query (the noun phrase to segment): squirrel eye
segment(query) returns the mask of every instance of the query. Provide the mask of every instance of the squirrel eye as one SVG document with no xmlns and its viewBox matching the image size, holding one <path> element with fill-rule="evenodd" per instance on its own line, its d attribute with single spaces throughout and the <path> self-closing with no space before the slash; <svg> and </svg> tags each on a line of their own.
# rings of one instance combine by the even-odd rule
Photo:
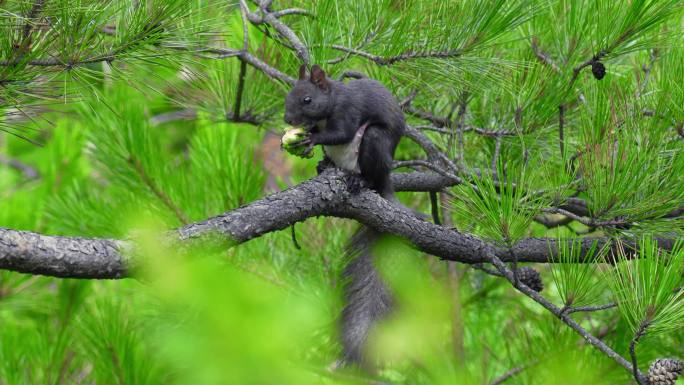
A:
<svg viewBox="0 0 684 385">
<path fill-rule="evenodd" d="M 302 101 L 303 101 L 304 104 L 308 104 L 312 102 L 312 98 L 309 96 L 305 96 L 307 97 L 304 97 Z"/>
</svg>

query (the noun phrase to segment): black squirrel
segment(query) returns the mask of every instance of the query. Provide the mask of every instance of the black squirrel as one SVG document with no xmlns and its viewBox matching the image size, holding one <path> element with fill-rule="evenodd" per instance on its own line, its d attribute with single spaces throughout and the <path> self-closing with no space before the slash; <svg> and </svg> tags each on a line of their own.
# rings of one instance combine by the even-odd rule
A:
<svg viewBox="0 0 684 385">
<path fill-rule="evenodd" d="M 326 156 L 319 166 L 319 171 L 329 164 L 358 173 L 368 186 L 386 199 L 395 200 L 390 180 L 390 172 L 395 150 L 405 128 L 404 116 L 396 99 L 380 82 L 365 78 L 353 80 L 346 83 L 329 79 L 319 65 L 314 65 L 309 77 L 303 64 L 299 70 L 299 79 L 286 97 L 284 118 L 287 124 L 305 127 L 311 134 L 300 143 L 307 146 L 322 145 Z M 343 355 L 342 362 L 372 366 L 364 353 L 364 346 L 370 328 L 390 312 L 393 299 L 374 267 L 370 248 L 381 234 L 367 227 L 362 227 L 352 238 L 347 250 L 352 258 L 343 272 L 347 281 L 345 287 L 345 307 L 342 314 L 342 335 Z"/>
<path fill-rule="evenodd" d="M 300 66 L 299 79 L 286 97 L 285 108 L 285 122 L 294 126 L 304 126 L 310 133 L 309 137 L 302 141 L 302 145 L 323 145 L 326 156 L 323 165 L 330 162 L 340 168 L 358 172 L 367 184 L 385 198 L 391 198 L 393 194 L 390 181 L 390 173 L 395 149 L 404 131 L 405 124 L 404 116 L 398 103 L 392 94 L 380 82 L 367 78 L 351 80 L 347 84 L 327 78 L 325 73 L 318 65 L 314 65 L 307 79 L 306 66 Z"/>
</svg>

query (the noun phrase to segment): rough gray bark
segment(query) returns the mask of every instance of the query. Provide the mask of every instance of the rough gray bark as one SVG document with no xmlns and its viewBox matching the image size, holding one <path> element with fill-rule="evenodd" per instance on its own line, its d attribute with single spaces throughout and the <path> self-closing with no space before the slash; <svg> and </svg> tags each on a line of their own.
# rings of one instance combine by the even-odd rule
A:
<svg viewBox="0 0 684 385">
<path fill-rule="evenodd" d="M 444 259 L 470 264 L 489 262 L 487 255 L 491 252 L 505 262 L 510 262 L 515 257 L 522 262 L 551 263 L 557 250 L 556 240 L 547 238 L 527 238 L 512 247 L 512 253 L 473 236 L 447 227 L 436 225 L 416 216 L 411 210 L 386 200 L 369 190 L 364 190 L 353 196 L 346 188 L 346 172 L 330 168 L 319 176 L 288 189 L 201 222 L 193 223 L 160 236 L 164 242 L 183 242 L 218 235 L 238 244 L 268 233 L 284 229 L 297 222 L 316 216 L 332 216 L 353 219 L 382 232 L 405 238 L 422 251 Z M 120 240 L 52 236 L 0 228 L 0 269 L 60 277 L 114 279 L 130 276 L 134 261 L 131 256 L 135 250 L 133 242 Z M 438 187 L 436 174 L 414 172 L 396 175 L 397 186 L 406 188 L 419 181 L 434 179 L 434 186 Z M 601 246 L 610 241 L 607 237 L 581 239 L 582 251 L 581 255 L 585 256 L 595 241 Z M 661 240 L 661 247 L 671 248 L 673 241 Z M 627 247 L 634 246 L 626 242 Z"/>
<path fill-rule="evenodd" d="M 11 270 L 24 273 L 45 275 L 58 277 L 89 278 L 122 278 L 129 275 L 130 262 L 124 257 L 122 252 L 126 247 L 126 242 L 108 239 L 95 239 L 72 237 L 49 236 L 30 232 L 13 230 L 0 228 L 0 269 Z"/>
</svg>

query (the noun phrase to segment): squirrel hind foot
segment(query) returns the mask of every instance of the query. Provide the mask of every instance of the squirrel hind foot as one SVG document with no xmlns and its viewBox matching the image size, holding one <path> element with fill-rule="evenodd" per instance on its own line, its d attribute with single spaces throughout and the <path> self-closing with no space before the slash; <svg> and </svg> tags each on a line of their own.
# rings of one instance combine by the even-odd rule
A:
<svg viewBox="0 0 684 385">
<path fill-rule="evenodd" d="M 356 173 L 350 172 L 346 179 L 346 184 L 347 188 L 352 195 L 356 195 L 364 188 L 366 184 L 361 175 Z"/>
</svg>

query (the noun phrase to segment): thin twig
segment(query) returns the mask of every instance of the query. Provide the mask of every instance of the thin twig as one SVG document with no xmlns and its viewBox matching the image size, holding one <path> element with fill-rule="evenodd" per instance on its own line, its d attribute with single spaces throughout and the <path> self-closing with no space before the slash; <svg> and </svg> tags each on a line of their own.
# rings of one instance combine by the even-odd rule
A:
<svg viewBox="0 0 684 385">
<path fill-rule="evenodd" d="M 599 221 L 594 218 L 587 218 L 583 217 L 564 209 L 560 208 L 546 208 L 541 211 L 549 213 L 557 214 L 561 214 L 573 219 L 589 227 L 609 227 L 630 225 L 632 222 L 628 220 L 620 218 L 604 221 Z"/>
<path fill-rule="evenodd" d="M 246 72 L 246 61 L 241 60 L 235 102 L 233 110 L 233 120 L 237 121 L 240 115 L 241 106 Z M 243 28 L 243 52 L 248 52 L 249 44 L 248 25 L 247 14 L 248 10 L 244 0 L 240 0 L 240 10 Z"/>
<path fill-rule="evenodd" d="M 559 128 L 558 132 L 559 136 L 559 145 L 561 157 L 564 157 L 565 150 L 564 141 L 564 135 L 565 115 L 565 111 L 566 107 L 564 104 L 560 104 L 562 105 L 559 105 L 558 118 L 558 122 Z"/>
<path fill-rule="evenodd" d="M 433 124 L 431 125 L 419 125 L 414 127 L 418 129 L 434 131 L 444 134 L 453 135 L 454 132 L 444 127 L 451 127 L 453 122 L 447 117 L 439 116 L 418 108 L 412 106 L 410 103 L 416 95 L 412 93 L 410 96 L 403 100 L 400 104 L 403 110 L 407 113 L 418 118 L 425 120 Z M 469 132 L 473 132 L 479 135 L 490 137 L 509 136 L 515 136 L 519 134 L 516 131 L 503 129 L 498 130 L 494 130 L 476 127 L 464 124 L 462 130 L 464 133 Z"/>
<path fill-rule="evenodd" d="M 69 349 L 64 356 L 64 357 L 60 366 L 55 384 L 61 384 L 66 383 L 64 380 L 68 369 L 72 361 L 75 356 L 75 352 Z"/>
<path fill-rule="evenodd" d="M 579 65 L 573 69 L 573 75 L 570 81 L 569 87 L 572 87 L 577 79 L 581 71 L 585 68 L 591 66 L 595 62 L 599 61 L 609 53 L 606 51 L 602 50 L 592 58 L 587 60 Z"/>
<path fill-rule="evenodd" d="M 150 119 L 150 123 L 153 125 L 157 125 L 169 122 L 183 120 L 195 120 L 197 117 L 197 110 L 193 108 L 186 108 L 184 109 L 167 112 L 152 116 Z"/>
<path fill-rule="evenodd" d="M 0 154 L 0 164 L 4 164 L 21 172 L 26 179 L 31 180 L 39 178 L 39 173 L 35 168 L 21 162 L 15 159 L 8 158 Z"/>
<path fill-rule="evenodd" d="M 377 31 L 371 31 L 366 37 L 363 42 L 360 43 L 360 44 L 355 48 L 359 50 L 361 49 L 373 40 L 373 39 L 376 35 Z M 342 55 L 338 57 L 331 59 L 326 62 L 328 64 L 338 64 L 343 61 L 348 59 L 352 54 L 347 52 Z"/>
<path fill-rule="evenodd" d="M 502 129 L 500 130 L 493 130 L 485 129 L 477 127 L 469 126 L 465 126 L 462 130 L 463 133 L 471 132 L 482 136 L 495 138 L 500 137 L 511 136 L 515 136 L 518 134 L 514 131 Z M 450 135 L 454 135 L 454 132 L 450 130 L 445 128 L 428 125 L 418 125 L 413 127 L 420 130 L 424 130 L 437 132 L 441 134 Z"/>
<path fill-rule="evenodd" d="M 424 149 L 427 155 L 429 160 L 433 161 L 434 160 L 444 163 L 444 166 L 449 168 L 453 172 L 459 172 L 460 168 L 436 146 L 434 142 L 423 133 L 407 125 L 403 135 L 412 140 Z"/>
<path fill-rule="evenodd" d="M 284 16 L 291 15 L 295 15 L 314 16 L 312 15 L 314 14 L 307 10 L 299 8 L 291 8 L 287 9 L 284 9 L 279 11 L 275 11 L 271 14 L 276 18 L 280 18 Z"/>
<path fill-rule="evenodd" d="M 295 227 L 296 223 L 291 225 L 291 239 L 295 248 L 298 250 L 301 250 L 301 247 L 297 240 L 296 231 Z"/>
<path fill-rule="evenodd" d="M 153 125 L 157 125 L 174 121 L 185 120 L 189 121 L 197 119 L 197 110 L 193 108 L 187 108 L 159 114 L 151 117 L 149 122 Z M 262 124 L 266 120 L 266 116 L 261 114 L 257 115 L 253 114 L 249 111 L 243 112 L 236 116 L 232 111 L 227 111 L 225 115 L 226 120 L 234 122 L 247 123 L 257 126 Z"/>
<path fill-rule="evenodd" d="M 23 30 L 23 37 L 25 40 L 29 39 L 33 28 L 32 18 L 33 19 L 37 18 L 44 6 L 46 0 L 36 0 L 32 6 L 31 10 L 29 12 L 26 17 L 26 23 Z"/>
<path fill-rule="evenodd" d="M 243 48 L 242 46 L 243 51 L 248 51 L 249 42 L 248 19 L 247 15 L 249 12 L 248 8 L 244 0 L 240 0 L 240 13 L 242 22 L 243 36 Z"/>
<path fill-rule="evenodd" d="M 537 58 L 543 63 L 547 65 L 552 68 L 556 72 L 560 72 L 560 69 L 548 53 L 544 52 L 539 46 L 539 42 L 537 37 L 533 37 L 531 40 L 531 46 L 534 53 Z"/>
<path fill-rule="evenodd" d="M 468 92 L 463 92 L 460 99 L 459 104 L 459 109 L 458 114 L 456 119 L 457 121 L 456 130 L 458 137 L 458 153 L 456 159 L 458 165 L 463 165 L 464 159 L 464 147 L 463 130 L 465 126 L 465 119 L 468 100 Z"/>
<path fill-rule="evenodd" d="M 498 130 L 489 130 L 470 126 L 466 126 L 461 132 L 473 132 L 479 135 L 488 137 L 492 137 L 496 138 L 508 136 L 515 136 L 519 134 L 515 131 L 502 129 Z"/>
<path fill-rule="evenodd" d="M 272 3 L 272 0 L 252 0 L 263 8 L 269 10 Z"/>
<path fill-rule="evenodd" d="M 310 367 L 310 370 L 320 376 L 324 376 L 334 380 L 340 380 L 344 382 L 359 383 L 370 385 L 392 385 L 385 382 L 378 381 L 373 379 L 364 377 L 357 375 L 352 372 L 347 372 L 333 369 L 338 366 L 338 363 L 334 363 L 329 369 L 323 369 L 316 367 Z"/>
<path fill-rule="evenodd" d="M 498 167 L 498 163 L 501 151 L 501 146 L 502 138 L 497 136 L 496 140 L 494 153 L 491 162 L 491 167 L 492 175 L 496 178 L 498 177 L 497 172 Z"/>
<path fill-rule="evenodd" d="M 399 102 L 399 104 L 402 109 L 402 110 L 406 107 L 411 105 L 412 101 L 417 97 L 418 91 L 417 89 L 414 89 L 403 99 Z"/>
<path fill-rule="evenodd" d="M 433 219 L 433 222 L 438 225 L 441 225 L 441 222 L 439 214 L 439 205 L 437 197 L 437 192 L 433 191 L 428 192 L 430 200 L 431 206 L 431 211 Z"/>
<path fill-rule="evenodd" d="M 486 266 L 484 264 L 480 263 L 481 264 L 476 264 L 470 265 L 474 268 L 482 271 L 490 275 L 498 277 L 503 277 L 503 274 L 502 274 L 496 270 Z"/>
<path fill-rule="evenodd" d="M 637 358 L 635 350 L 636 345 L 639 341 L 645 334 L 647 329 L 650 325 L 650 321 L 643 321 L 639 327 L 630 343 L 629 350 L 630 355 L 632 362 L 632 373 L 634 378 L 638 385 L 648 385 L 649 381 L 639 372 L 638 367 Z"/>
<path fill-rule="evenodd" d="M 124 373 L 119 357 L 113 346 L 111 344 L 107 344 L 107 349 L 110 353 L 110 355 L 114 368 L 114 373 L 117 380 L 118 385 L 126 385 Z"/>
<path fill-rule="evenodd" d="M 592 306 L 570 307 L 565 310 L 565 314 L 571 314 L 577 312 L 592 312 L 610 309 L 616 307 L 617 307 L 617 303 L 609 303 L 604 305 Z"/>
<path fill-rule="evenodd" d="M 556 220 L 550 219 L 544 215 L 537 215 L 532 219 L 536 222 L 541 224 L 547 228 L 547 229 L 551 229 L 567 225 L 573 221 L 573 219 L 566 216 Z"/>
<path fill-rule="evenodd" d="M 521 365 L 521 366 L 513 368 L 502 375 L 498 377 L 492 382 L 488 385 L 499 385 L 503 383 L 521 372 L 526 369 L 529 365 Z"/>
<path fill-rule="evenodd" d="M 270 78 L 291 85 L 295 83 L 295 79 L 281 72 L 245 50 L 214 48 L 195 48 L 179 45 L 164 46 L 164 48 L 180 51 L 185 51 L 195 54 L 209 54 L 216 55 L 209 58 L 218 59 L 223 59 L 232 57 L 236 57 L 260 71 Z M 111 52 L 106 54 L 91 57 L 84 59 L 64 61 L 58 58 L 40 59 L 30 60 L 26 65 L 44 67 L 61 67 L 65 69 L 72 69 L 80 65 L 105 61 L 110 62 L 116 60 L 122 52 Z M 9 66 L 14 65 L 14 62 L 8 61 L 0 61 L 0 66 Z"/>
<path fill-rule="evenodd" d="M 451 179 L 454 184 L 460 184 L 464 183 L 462 179 L 456 175 L 447 171 L 440 167 L 426 160 L 408 160 L 404 161 L 395 161 L 392 168 L 411 167 L 424 167 L 436 172 L 441 175 L 450 179 Z"/>
<path fill-rule="evenodd" d="M 430 122 L 434 125 L 438 127 L 448 127 L 451 123 L 448 118 L 440 117 L 426 111 L 417 108 L 410 105 L 410 103 L 407 103 L 402 106 L 403 110 L 411 115 Z"/>
<path fill-rule="evenodd" d="M 518 259 L 517 255 L 513 252 L 510 246 L 506 249 L 508 249 L 509 256 L 511 257 L 512 263 L 511 263 L 513 275 L 513 279 L 514 286 L 517 286 L 521 284 L 520 280 L 518 266 Z M 505 239 L 507 244 L 509 243 L 509 239 Z"/>
<path fill-rule="evenodd" d="M 136 172 L 141 180 L 150 190 L 170 211 L 174 213 L 178 220 L 185 225 L 190 222 L 180 207 L 176 206 L 169 196 L 162 191 L 147 174 L 140 160 L 132 156 L 130 156 L 127 160 Z"/>
<path fill-rule="evenodd" d="M 645 91 L 648 85 L 652 69 L 657 59 L 657 49 L 651 49 L 649 55 L 649 65 L 642 65 L 642 71 L 644 72 L 644 76 L 643 80 L 639 86 L 636 93 L 636 98 L 640 98 Z"/>
<path fill-rule="evenodd" d="M 34 24 L 32 19 L 34 19 L 38 17 L 44 6 L 46 0 L 35 0 L 31 8 L 28 13 L 24 18 L 25 22 L 22 33 L 22 40 L 14 47 L 14 52 L 16 56 L 13 60 L 6 62 L 10 65 L 16 65 L 21 62 L 29 51 L 33 43 L 32 40 L 32 35 Z"/>
<path fill-rule="evenodd" d="M 413 126 L 415 129 L 431 131 L 436 132 L 443 134 L 449 135 L 453 135 L 453 131 L 440 127 L 438 127 L 430 125 L 416 125 L 418 126 Z"/>
<path fill-rule="evenodd" d="M 577 333 L 583 337 L 588 343 L 598 349 L 630 372 L 634 371 L 640 375 L 643 375 L 632 364 L 602 341 L 597 338 L 587 331 L 580 325 L 566 314 L 559 308 L 553 304 L 544 297 L 521 282 L 516 282 L 513 274 L 499 258 L 491 252 L 489 256 L 490 261 L 508 281 L 512 283 L 513 287 L 544 307 Z"/>
<path fill-rule="evenodd" d="M 240 59 L 246 62 L 255 68 L 259 70 L 265 74 L 270 78 L 275 80 L 279 80 L 285 83 L 292 85 L 295 83 L 295 79 L 281 72 L 275 68 L 267 64 L 253 55 L 248 52 L 243 52 L 239 54 Z"/>
<path fill-rule="evenodd" d="M 279 19 L 276 12 L 269 9 L 270 3 L 259 3 L 259 8 L 261 15 L 250 12 L 246 12 L 246 15 L 250 22 L 255 25 L 266 24 L 270 25 L 283 37 L 288 40 L 289 43 L 297 55 L 306 66 L 310 63 L 310 58 L 308 49 L 290 27 L 281 21 Z"/>
<path fill-rule="evenodd" d="M 415 59 L 434 58 L 451 58 L 460 56 L 463 52 L 460 50 L 435 51 L 425 52 L 409 52 L 398 55 L 385 57 L 372 54 L 361 50 L 334 44 L 331 48 L 357 56 L 362 57 L 382 66 L 386 66 L 391 65 L 397 62 Z"/>
</svg>

